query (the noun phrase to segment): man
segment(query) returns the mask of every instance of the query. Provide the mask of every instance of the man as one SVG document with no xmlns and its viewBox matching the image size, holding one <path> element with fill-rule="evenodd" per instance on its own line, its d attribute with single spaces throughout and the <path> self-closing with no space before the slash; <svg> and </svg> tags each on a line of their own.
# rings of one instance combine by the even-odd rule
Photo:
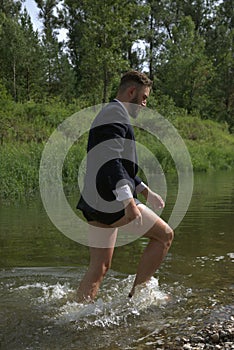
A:
<svg viewBox="0 0 234 350">
<path fill-rule="evenodd" d="M 88 144 L 87 167 L 84 187 L 77 208 L 82 210 L 84 216 L 90 225 L 90 265 L 78 289 L 78 300 L 94 300 L 104 276 L 110 267 L 119 226 L 129 225 L 132 232 L 142 232 L 143 236 L 149 238 L 149 242 L 141 257 L 132 289 L 129 294 L 129 298 L 133 296 L 136 286 L 147 282 L 152 276 L 160 265 L 170 248 L 173 238 L 173 230 L 155 213 L 137 199 L 137 193 L 142 193 L 150 205 L 156 210 L 165 206 L 161 197 L 145 185 L 137 175 L 138 168 L 134 134 L 130 121 L 129 116 L 136 118 L 141 108 L 145 107 L 149 96 L 152 83 L 145 74 L 135 71 L 129 71 L 121 79 L 116 99 L 103 108 L 94 121 L 90 130 Z"/>
</svg>

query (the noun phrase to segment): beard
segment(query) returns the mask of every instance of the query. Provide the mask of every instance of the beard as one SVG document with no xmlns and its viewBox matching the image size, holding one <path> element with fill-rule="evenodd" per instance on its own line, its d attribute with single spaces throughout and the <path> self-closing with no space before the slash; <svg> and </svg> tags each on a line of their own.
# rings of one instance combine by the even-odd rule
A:
<svg viewBox="0 0 234 350">
<path fill-rule="evenodd" d="M 141 107 L 141 105 L 139 101 L 139 97 L 138 95 L 135 97 L 130 101 L 129 102 L 129 114 L 135 119 L 136 119 L 140 111 Z"/>
</svg>

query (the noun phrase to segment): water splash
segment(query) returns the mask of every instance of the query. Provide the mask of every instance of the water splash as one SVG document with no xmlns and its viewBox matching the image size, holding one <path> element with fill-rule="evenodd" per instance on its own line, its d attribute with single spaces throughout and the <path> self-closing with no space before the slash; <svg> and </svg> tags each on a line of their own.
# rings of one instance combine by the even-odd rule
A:
<svg viewBox="0 0 234 350">
<path fill-rule="evenodd" d="M 38 282 L 30 284 L 22 285 L 17 288 L 15 288 L 15 291 L 23 291 L 21 290 L 31 291 L 33 295 L 37 289 L 39 291 L 38 292 L 42 294 L 41 296 L 37 298 L 37 303 L 47 303 L 61 299 L 65 298 L 73 292 L 72 288 L 71 288 L 69 283 L 66 283 L 62 285 L 61 283 L 57 283 L 54 285 L 49 284 L 44 282 Z"/>
<path fill-rule="evenodd" d="M 70 275 L 66 277 L 66 271 L 62 269 L 57 271 L 40 271 L 32 269 L 29 271 L 18 269 L 8 273 L 4 276 L 7 280 L 2 285 L 2 293 L 7 297 L 7 289 L 11 294 L 11 300 L 15 300 L 16 307 L 24 307 L 25 310 L 29 309 L 31 314 L 34 309 L 38 310 L 42 317 L 58 325 L 66 325 L 71 326 L 76 329 L 84 330 L 90 327 L 97 327 L 101 328 L 119 326 L 128 324 L 130 320 L 139 317 L 145 313 L 149 308 L 162 306 L 168 301 L 166 293 L 160 289 L 158 279 L 152 277 L 150 281 L 143 286 L 138 286 L 133 297 L 131 299 L 127 296 L 132 287 L 135 277 L 134 275 L 127 276 L 118 274 L 112 271 L 107 275 L 103 283 L 97 298 L 94 303 L 80 303 L 76 302 L 76 293 L 77 283 L 73 284 L 77 279 L 77 269 L 73 271 L 69 270 Z M 10 283 L 12 278 L 14 278 L 14 283 Z M 49 276 L 49 272 L 53 274 Z"/>
<path fill-rule="evenodd" d="M 143 286 L 139 286 L 136 290 L 134 295 L 130 300 L 128 297 L 128 293 L 136 276 L 129 276 L 126 278 L 121 280 L 115 281 L 111 277 L 108 279 L 100 292 L 100 296 L 94 303 L 88 304 L 78 303 L 74 301 L 67 301 L 60 309 L 56 317 L 58 322 L 68 322 L 73 323 L 79 329 L 83 329 L 90 326 L 95 327 L 109 327 L 116 326 L 127 323 L 129 318 L 133 317 L 134 318 L 140 316 L 141 313 L 146 311 L 148 307 L 164 305 L 168 300 L 168 295 L 159 289 L 158 280 L 155 278 L 151 278 L 151 280 Z"/>
<path fill-rule="evenodd" d="M 73 348 L 89 350 L 94 342 L 96 349 L 147 349 L 164 340 L 168 334 L 171 339 L 179 334 L 186 334 L 199 328 L 201 323 L 210 317 L 215 318 L 220 316 L 220 310 L 226 314 L 229 309 L 233 312 L 229 306 L 232 302 L 230 284 L 218 291 L 207 288 L 207 282 L 202 290 L 199 285 L 191 285 L 191 275 L 172 274 L 169 279 L 162 278 L 159 285 L 158 279 L 153 278 L 144 286 L 137 287 L 133 297 L 129 299 L 128 294 L 131 289 L 135 276 L 128 276 L 110 270 L 103 283 L 98 295 L 98 299 L 89 304 L 76 303 L 76 292 L 77 284 L 84 274 L 84 269 L 67 267 L 59 268 L 19 268 L 11 270 L 0 270 L 0 334 L 4 334 L 3 343 L 3 348 L 10 349 L 36 349 L 40 350 L 53 348 L 67 350 L 71 349 L 71 342 Z M 211 259 L 216 264 L 223 264 L 226 260 L 214 261 L 216 257 L 212 255 Z M 201 265 L 200 258 L 194 258 L 195 263 Z M 224 300 L 225 295 L 225 303 L 222 309 L 220 300 Z M 168 303 L 168 294 L 171 299 Z M 228 258 L 231 264 L 229 253 Z"/>
</svg>

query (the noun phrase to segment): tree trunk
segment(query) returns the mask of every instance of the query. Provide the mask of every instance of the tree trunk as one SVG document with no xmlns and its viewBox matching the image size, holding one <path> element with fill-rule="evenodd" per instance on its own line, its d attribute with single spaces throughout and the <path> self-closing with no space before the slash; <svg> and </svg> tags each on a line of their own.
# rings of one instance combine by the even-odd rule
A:
<svg viewBox="0 0 234 350">
<path fill-rule="evenodd" d="M 17 102 L 17 96 L 16 81 L 16 61 L 14 57 L 13 62 L 13 91 L 14 101 Z"/>
<path fill-rule="evenodd" d="M 30 101 L 30 82 L 29 84 L 30 78 L 29 78 L 30 76 L 29 69 L 27 66 L 27 71 L 26 82 L 27 96 L 27 100 Z"/>
<path fill-rule="evenodd" d="M 107 102 L 107 98 L 108 82 L 108 76 L 106 66 L 106 64 L 104 64 L 104 72 L 103 87 L 103 97 L 102 102 L 105 103 Z"/>
<path fill-rule="evenodd" d="M 149 57 L 149 76 L 152 81 L 153 79 L 153 15 L 151 12 L 150 23 L 150 40 Z"/>
</svg>

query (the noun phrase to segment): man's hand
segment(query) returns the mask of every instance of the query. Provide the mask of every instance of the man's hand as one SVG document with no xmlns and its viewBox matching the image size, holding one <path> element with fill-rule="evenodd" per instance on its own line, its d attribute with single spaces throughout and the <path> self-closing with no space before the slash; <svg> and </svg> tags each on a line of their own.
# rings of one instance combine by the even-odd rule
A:
<svg viewBox="0 0 234 350">
<path fill-rule="evenodd" d="M 136 224 L 138 225 L 142 225 L 142 216 L 140 211 L 137 207 L 133 198 L 132 198 L 124 201 L 125 207 L 125 215 L 127 222 L 128 223 L 134 220 L 135 220 Z"/>
<path fill-rule="evenodd" d="M 160 195 L 159 195 L 148 188 L 146 188 L 141 192 L 144 196 L 149 204 L 151 205 L 154 210 L 158 210 L 159 209 L 164 208 L 165 204 L 163 200 Z"/>
</svg>

